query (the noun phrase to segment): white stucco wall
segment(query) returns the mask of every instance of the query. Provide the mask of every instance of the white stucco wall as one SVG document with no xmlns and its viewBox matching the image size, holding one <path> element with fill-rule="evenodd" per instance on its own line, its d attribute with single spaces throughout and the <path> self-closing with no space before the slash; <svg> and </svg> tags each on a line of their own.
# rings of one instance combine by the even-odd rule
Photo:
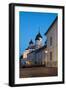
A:
<svg viewBox="0 0 66 90">
<path fill-rule="evenodd" d="M 48 66 L 52 66 L 53 67 L 57 66 L 58 58 L 58 54 L 57 56 L 58 52 L 57 54 L 58 50 L 57 52 L 58 48 L 57 49 L 58 45 L 58 35 L 57 30 L 58 32 L 58 25 L 57 27 L 58 23 L 58 20 L 55 21 L 55 22 L 48 32 L 46 36 L 47 36 L 47 48 L 48 52 L 47 56 L 48 62 L 50 62 L 54 64 L 50 65 L 48 63 Z M 50 37 L 52 37 L 52 45 L 50 47 Z M 50 52 L 52 52 L 52 61 L 50 61 Z M 54 62 L 55 63 L 53 63 L 53 62 Z"/>
</svg>

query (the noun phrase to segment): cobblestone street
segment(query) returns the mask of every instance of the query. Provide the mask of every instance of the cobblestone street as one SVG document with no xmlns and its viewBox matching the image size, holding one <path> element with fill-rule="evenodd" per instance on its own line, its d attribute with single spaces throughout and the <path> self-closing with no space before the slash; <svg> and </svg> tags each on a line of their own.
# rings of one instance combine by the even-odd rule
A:
<svg viewBox="0 0 66 90">
<path fill-rule="evenodd" d="M 52 76 L 56 76 L 57 74 L 57 68 L 53 67 L 34 67 L 30 68 L 20 68 L 20 78 L 35 77 L 39 77 Z"/>
</svg>

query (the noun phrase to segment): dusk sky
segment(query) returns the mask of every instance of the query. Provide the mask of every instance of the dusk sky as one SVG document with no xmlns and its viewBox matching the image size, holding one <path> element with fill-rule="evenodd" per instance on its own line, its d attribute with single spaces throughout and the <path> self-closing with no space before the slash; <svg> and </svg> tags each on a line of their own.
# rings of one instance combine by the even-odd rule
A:
<svg viewBox="0 0 66 90">
<path fill-rule="evenodd" d="M 43 38 L 43 45 L 46 39 L 46 36 L 44 34 L 48 29 L 56 17 L 58 15 L 55 13 L 45 13 L 31 12 L 21 12 L 23 11 L 19 12 L 19 55 L 21 55 L 25 50 L 28 46 L 29 45 L 29 41 L 32 39 L 35 44 L 35 38 L 39 31 L 40 31 L 41 34 Z"/>
</svg>

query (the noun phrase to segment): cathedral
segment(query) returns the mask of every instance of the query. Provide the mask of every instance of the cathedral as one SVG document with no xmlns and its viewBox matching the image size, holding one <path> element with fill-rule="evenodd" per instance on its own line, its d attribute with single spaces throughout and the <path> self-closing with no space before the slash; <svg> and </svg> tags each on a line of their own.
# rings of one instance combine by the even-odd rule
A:
<svg viewBox="0 0 66 90">
<path fill-rule="evenodd" d="M 58 18 L 57 16 L 50 26 L 45 34 L 47 38 L 47 40 L 45 44 L 43 44 L 43 38 L 40 32 L 39 31 L 35 38 L 35 43 L 31 40 L 30 39 L 29 45 L 23 53 L 22 56 L 21 61 L 22 65 L 24 62 L 24 65 L 28 65 L 26 66 L 31 65 L 43 65 L 47 67 L 57 67 L 58 58 L 57 54 L 58 54 L 57 48 L 58 50 L 57 39 L 58 35 L 57 34 L 57 30 L 58 32 L 57 27 Z"/>
</svg>

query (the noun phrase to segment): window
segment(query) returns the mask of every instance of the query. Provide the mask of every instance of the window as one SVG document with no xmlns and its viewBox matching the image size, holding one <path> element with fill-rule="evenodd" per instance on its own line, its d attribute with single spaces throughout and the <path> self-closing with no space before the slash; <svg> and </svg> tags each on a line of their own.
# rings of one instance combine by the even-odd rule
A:
<svg viewBox="0 0 66 90">
<path fill-rule="evenodd" d="M 52 44 L 52 37 L 50 37 L 50 47 Z"/>
<path fill-rule="evenodd" d="M 52 52 L 50 52 L 50 60 L 52 60 Z"/>
</svg>

